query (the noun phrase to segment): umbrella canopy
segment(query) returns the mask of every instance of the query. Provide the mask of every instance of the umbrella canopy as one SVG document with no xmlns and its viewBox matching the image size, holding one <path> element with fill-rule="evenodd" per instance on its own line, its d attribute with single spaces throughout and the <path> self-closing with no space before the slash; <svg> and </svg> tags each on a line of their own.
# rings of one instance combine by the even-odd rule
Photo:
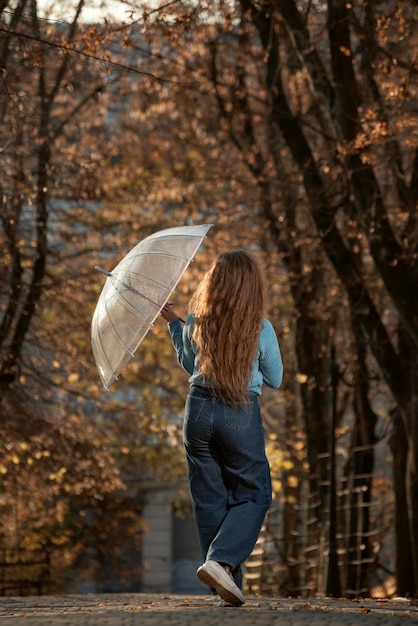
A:
<svg viewBox="0 0 418 626">
<path fill-rule="evenodd" d="M 99 375 L 106 390 L 114 382 L 128 361 L 133 357 L 136 350 L 162 309 L 196 253 L 211 225 L 196 225 L 170 228 L 154 233 L 137 244 L 120 262 L 111 272 L 95 267 L 108 277 L 101 293 L 93 315 L 91 327 L 91 338 L 92 348 Z"/>
</svg>

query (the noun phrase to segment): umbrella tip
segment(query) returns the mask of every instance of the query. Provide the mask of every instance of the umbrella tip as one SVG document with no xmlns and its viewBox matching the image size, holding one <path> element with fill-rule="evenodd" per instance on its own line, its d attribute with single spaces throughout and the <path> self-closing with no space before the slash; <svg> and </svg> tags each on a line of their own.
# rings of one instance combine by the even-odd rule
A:
<svg viewBox="0 0 418 626">
<path fill-rule="evenodd" d="M 112 274 L 106 270 L 102 268 L 101 267 L 96 265 L 95 268 L 97 270 L 107 276 L 112 276 Z"/>
</svg>

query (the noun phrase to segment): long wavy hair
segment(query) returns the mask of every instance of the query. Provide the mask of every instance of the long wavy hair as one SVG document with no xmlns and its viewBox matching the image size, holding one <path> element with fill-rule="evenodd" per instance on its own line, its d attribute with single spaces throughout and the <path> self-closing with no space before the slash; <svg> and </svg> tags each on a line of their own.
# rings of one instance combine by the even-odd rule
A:
<svg viewBox="0 0 418 626">
<path fill-rule="evenodd" d="M 207 273 L 190 302 L 190 310 L 195 312 L 195 321 L 192 337 L 198 350 L 200 370 L 205 380 L 214 383 L 214 389 L 226 402 L 234 404 L 245 400 L 248 396 L 248 384 L 251 374 L 251 366 L 256 356 L 259 335 L 267 305 L 266 280 L 262 268 L 253 256 L 244 250 L 234 250 L 219 255 Z"/>
</svg>

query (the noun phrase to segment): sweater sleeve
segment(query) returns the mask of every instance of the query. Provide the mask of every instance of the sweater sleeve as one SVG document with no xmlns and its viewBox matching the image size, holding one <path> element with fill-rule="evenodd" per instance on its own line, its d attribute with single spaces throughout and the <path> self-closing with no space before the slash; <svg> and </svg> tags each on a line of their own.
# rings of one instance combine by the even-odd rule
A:
<svg viewBox="0 0 418 626">
<path fill-rule="evenodd" d="M 177 354 L 177 358 L 180 365 L 187 373 L 191 375 L 194 369 L 195 354 L 192 349 L 190 338 L 190 333 L 192 318 L 189 314 L 183 329 L 180 320 L 176 320 L 168 323 L 168 327 L 174 348 L 175 348 Z"/>
<path fill-rule="evenodd" d="M 260 337 L 260 344 L 259 367 L 263 377 L 263 383 L 269 387 L 278 389 L 282 383 L 283 373 L 283 364 L 279 345 L 275 331 L 271 323 L 266 318 Z"/>
</svg>

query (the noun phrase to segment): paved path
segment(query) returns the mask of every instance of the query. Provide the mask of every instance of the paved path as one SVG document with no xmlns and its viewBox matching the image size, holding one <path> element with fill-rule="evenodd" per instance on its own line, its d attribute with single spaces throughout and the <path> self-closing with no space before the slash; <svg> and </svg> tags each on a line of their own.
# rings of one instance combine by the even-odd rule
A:
<svg viewBox="0 0 418 626">
<path fill-rule="evenodd" d="M 87 594 L 54 596 L 0 598 L 0 625 L 11 626 L 166 626 L 310 626 L 314 625 L 335 626 L 407 626 L 418 625 L 418 601 L 400 598 L 391 600 L 364 600 L 358 601 L 325 599 L 260 598 L 253 596 L 246 597 L 246 603 L 240 608 L 217 606 L 209 596 L 188 596 L 156 594 Z"/>
</svg>

